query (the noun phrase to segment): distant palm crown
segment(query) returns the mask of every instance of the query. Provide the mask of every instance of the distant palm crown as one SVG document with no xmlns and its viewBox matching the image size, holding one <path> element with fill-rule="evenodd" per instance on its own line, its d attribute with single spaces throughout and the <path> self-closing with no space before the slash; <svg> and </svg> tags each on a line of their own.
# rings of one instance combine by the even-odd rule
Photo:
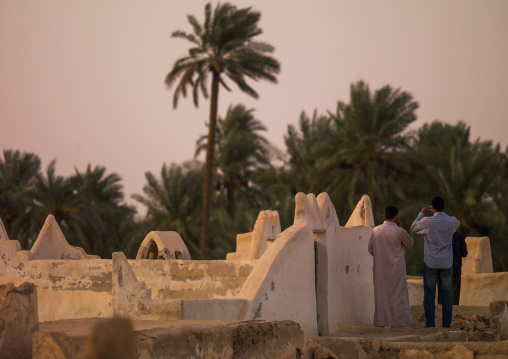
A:
<svg viewBox="0 0 508 359">
<path fill-rule="evenodd" d="M 180 94 L 186 97 L 188 85 L 192 88 L 194 105 L 198 107 L 198 93 L 200 88 L 204 97 L 208 99 L 208 92 L 206 86 L 208 75 L 211 72 L 219 77 L 219 83 L 230 92 L 230 89 L 220 75 L 224 74 L 235 83 L 244 92 L 255 98 L 259 97 L 257 92 L 244 81 L 246 76 L 255 80 L 263 79 L 274 83 L 278 82 L 275 76 L 280 70 L 279 62 L 265 53 L 272 53 L 274 49 L 271 45 L 261 42 L 251 41 L 255 37 L 263 32 L 257 26 L 261 13 L 250 10 L 252 8 L 238 9 L 229 3 L 218 4 L 213 12 L 210 2 L 205 6 L 205 20 L 202 26 L 193 15 L 188 15 L 188 20 L 193 29 L 193 35 L 183 31 L 176 31 L 172 33 L 172 37 L 184 38 L 196 45 L 190 48 L 188 55 L 181 58 L 176 61 L 171 71 L 166 77 L 165 82 L 168 88 L 170 87 L 179 79 L 173 98 L 173 107 L 176 108 Z"/>
</svg>

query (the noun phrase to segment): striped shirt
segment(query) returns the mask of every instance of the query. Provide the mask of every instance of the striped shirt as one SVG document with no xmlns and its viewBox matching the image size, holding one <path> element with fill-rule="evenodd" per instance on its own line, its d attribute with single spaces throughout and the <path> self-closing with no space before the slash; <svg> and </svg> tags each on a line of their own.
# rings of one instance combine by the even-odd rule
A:
<svg viewBox="0 0 508 359">
<path fill-rule="evenodd" d="M 421 211 L 411 226 L 411 231 L 415 233 L 424 235 L 424 262 L 428 267 L 436 269 L 447 268 L 451 268 L 453 264 L 453 257 L 452 242 L 453 234 L 461 224 L 455 217 L 450 216 L 443 212 L 437 212 L 432 216 L 426 217 Z"/>
</svg>

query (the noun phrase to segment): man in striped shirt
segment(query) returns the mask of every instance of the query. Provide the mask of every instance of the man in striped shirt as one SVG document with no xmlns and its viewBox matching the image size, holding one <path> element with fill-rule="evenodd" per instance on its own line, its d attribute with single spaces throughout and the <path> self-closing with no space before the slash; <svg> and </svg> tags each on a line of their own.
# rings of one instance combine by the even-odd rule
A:
<svg viewBox="0 0 508 359">
<path fill-rule="evenodd" d="M 411 226 L 411 231 L 415 233 L 424 235 L 424 258 L 423 271 L 424 293 L 424 309 L 426 320 L 426 327 L 435 327 L 435 306 L 436 284 L 439 278 L 439 284 L 442 295 L 442 327 L 450 327 L 452 316 L 452 302 L 451 293 L 453 280 L 452 279 L 453 252 L 452 243 L 453 234 L 461 224 L 455 217 L 450 216 L 443 212 L 444 208 L 444 199 L 440 197 L 436 197 L 432 199 L 432 206 L 427 206 L 423 208 Z M 435 215 L 425 217 L 425 213 L 432 211 Z"/>
</svg>

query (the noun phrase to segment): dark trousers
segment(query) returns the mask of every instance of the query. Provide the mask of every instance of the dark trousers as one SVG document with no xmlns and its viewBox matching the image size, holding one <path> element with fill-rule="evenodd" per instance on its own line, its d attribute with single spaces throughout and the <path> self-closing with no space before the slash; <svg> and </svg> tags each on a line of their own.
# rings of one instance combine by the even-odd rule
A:
<svg viewBox="0 0 508 359">
<path fill-rule="evenodd" d="M 442 327 L 450 327 L 452 316 L 452 307 L 453 307 L 451 295 L 453 282 L 452 275 L 452 268 L 439 269 L 427 267 L 424 263 L 423 268 L 424 300 L 424 309 L 426 320 L 426 327 L 435 327 L 435 311 L 436 289 L 436 285 L 439 279 L 439 286 L 442 293 Z"/>
<path fill-rule="evenodd" d="M 459 305 L 460 299 L 461 278 L 461 275 L 453 275 L 452 296 L 452 301 L 453 305 Z M 442 304 L 441 292 L 438 285 L 438 304 Z"/>
</svg>

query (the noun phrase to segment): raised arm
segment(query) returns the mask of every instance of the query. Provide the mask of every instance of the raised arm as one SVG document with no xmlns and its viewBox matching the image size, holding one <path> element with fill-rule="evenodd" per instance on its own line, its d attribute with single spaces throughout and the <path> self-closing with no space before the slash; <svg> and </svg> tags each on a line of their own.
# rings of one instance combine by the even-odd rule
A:
<svg viewBox="0 0 508 359">
<path fill-rule="evenodd" d="M 424 213 L 422 212 L 420 212 L 412 224 L 410 228 L 411 231 L 418 234 L 423 234 L 426 227 L 425 224 L 425 222 L 421 222 L 421 221 L 424 217 Z"/>
</svg>

